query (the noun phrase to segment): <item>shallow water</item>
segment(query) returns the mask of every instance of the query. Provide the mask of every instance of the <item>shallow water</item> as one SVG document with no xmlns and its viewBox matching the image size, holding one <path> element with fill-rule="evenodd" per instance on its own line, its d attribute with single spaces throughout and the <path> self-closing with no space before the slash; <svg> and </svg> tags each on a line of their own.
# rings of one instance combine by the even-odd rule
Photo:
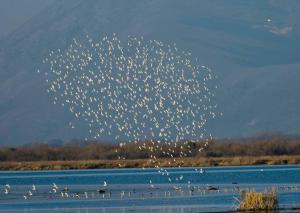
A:
<svg viewBox="0 0 300 213">
<path fill-rule="evenodd" d="M 244 189 L 254 189 L 262 191 L 276 189 L 279 193 L 279 200 L 281 207 L 288 207 L 300 205 L 300 165 L 288 165 L 286 166 L 254 166 L 232 167 L 208 167 L 204 169 L 204 173 L 199 173 L 199 168 L 167 168 L 168 174 L 161 175 L 156 169 L 118 169 L 51 171 L 27 172 L 0 172 L 0 184 L 2 188 L 0 195 L 0 212 L 83 212 L 87 213 L 98 212 L 211 212 L 233 210 L 238 202 L 240 191 Z M 12 186 L 8 194 L 3 193 L 6 184 Z M 209 186 L 214 187 L 218 190 L 208 190 Z M 55 193 L 53 182 L 58 186 Z M 36 190 L 32 190 L 32 184 L 36 185 Z M 104 180 L 108 185 L 103 187 Z M 104 193 L 97 192 L 100 188 Z M 30 190 L 33 196 L 28 195 Z"/>
</svg>

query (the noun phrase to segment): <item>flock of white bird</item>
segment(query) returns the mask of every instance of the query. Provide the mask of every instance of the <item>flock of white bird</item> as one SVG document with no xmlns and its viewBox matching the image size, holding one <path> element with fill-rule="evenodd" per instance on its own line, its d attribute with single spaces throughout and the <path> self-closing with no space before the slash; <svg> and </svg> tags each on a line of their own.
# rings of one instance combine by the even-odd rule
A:
<svg viewBox="0 0 300 213">
<path fill-rule="evenodd" d="M 105 180 L 102 185 L 98 189 L 94 190 L 81 191 L 75 190 L 77 192 L 72 192 L 72 190 L 67 187 L 61 187 L 57 185 L 57 184 L 53 182 L 49 189 L 48 193 L 45 193 L 45 189 L 38 189 L 34 183 L 30 189 L 26 193 L 22 195 L 25 200 L 32 198 L 35 196 L 39 197 L 46 194 L 48 198 L 56 199 L 59 198 L 67 199 L 68 198 L 76 198 L 74 199 L 82 198 L 86 199 L 93 198 L 97 198 L 97 194 L 104 198 L 112 198 L 112 191 L 109 187 L 108 183 Z M 189 180 L 187 185 L 175 185 L 170 188 L 166 188 L 161 191 L 159 187 L 154 185 L 150 179 L 149 186 L 148 190 L 137 191 L 136 189 L 118 190 L 113 190 L 114 197 L 119 195 L 120 198 L 130 197 L 136 195 L 139 197 L 143 198 L 146 196 L 150 196 L 150 197 L 154 196 L 154 192 L 158 196 L 166 196 L 164 197 L 177 196 L 179 191 L 182 196 L 185 191 L 190 195 L 197 191 L 204 194 L 210 191 L 219 191 L 219 187 L 213 187 L 207 184 L 206 187 L 200 186 L 192 186 Z M 7 195 L 14 193 L 11 186 L 7 183 L 4 187 L 4 194 Z"/>
<path fill-rule="evenodd" d="M 88 36 L 80 41 L 73 39 L 72 43 L 64 50 L 58 49 L 49 53 L 43 60 L 45 67 L 37 72 L 44 75 L 48 87 L 47 91 L 51 96 L 54 104 L 58 104 L 68 108 L 75 118 L 85 122 L 89 128 L 89 138 L 98 139 L 109 138 L 120 143 L 121 148 L 126 142 L 136 142 L 147 141 L 153 142 L 138 146 L 140 150 L 148 150 L 151 154 L 151 160 L 156 162 L 155 153 L 162 152 L 162 146 L 167 145 L 171 148 L 163 154 L 173 158 L 175 148 L 181 148 L 180 157 L 184 158 L 189 154 L 184 147 L 178 144 L 179 141 L 188 141 L 198 140 L 208 136 L 205 129 L 208 118 L 216 118 L 215 110 L 217 106 L 214 102 L 214 91 L 216 87 L 213 81 L 214 77 L 210 68 L 200 65 L 197 58 L 193 58 L 191 53 L 179 50 L 175 44 L 170 45 L 156 40 L 147 40 L 142 37 L 128 37 L 124 43 L 114 34 L 95 41 Z M 159 173 L 168 174 L 164 169 L 160 169 Z M 70 122 L 70 127 L 75 128 L 74 124 Z M 119 155 L 119 159 L 125 158 Z M 157 164 L 157 168 L 161 167 Z"/>
<path fill-rule="evenodd" d="M 31 189 L 25 194 L 24 193 L 23 197 L 26 201 L 28 198 L 29 197 L 33 196 L 33 194 L 36 190 L 36 186 L 33 184 Z M 10 184 L 6 184 L 4 188 L 4 194 L 7 195 L 11 192 L 11 188 Z"/>
<path fill-rule="evenodd" d="M 22 199 L 26 200 L 37 199 L 95 199 L 100 198 L 111 199 L 109 198 L 118 199 L 129 198 L 133 197 L 143 199 L 153 197 L 167 197 L 182 196 L 205 195 L 213 193 L 220 193 L 239 194 L 243 191 L 249 191 L 253 190 L 253 186 L 241 185 L 233 181 L 232 184 L 227 184 L 220 186 L 214 186 L 207 184 L 206 185 L 200 184 L 192 184 L 189 182 L 186 184 L 173 185 L 169 187 L 166 187 L 162 185 L 154 185 L 151 180 L 148 188 L 138 188 L 140 189 L 130 188 L 122 189 L 110 188 L 110 187 L 105 180 L 102 185 L 101 183 L 98 188 L 94 189 L 91 188 L 82 190 L 83 189 L 70 189 L 67 187 L 62 187 L 54 183 L 47 189 L 37 187 L 33 184 L 30 189 L 26 193 L 22 194 Z M 277 186 L 275 190 L 282 192 L 298 192 L 300 188 L 298 185 L 285 186 Z M 12 194 L 13 197 L 20 194 L 8 184 L 4 185 L 4 192 L 5 196 L 9 196 Z M 274 186 L 270 187 L 264 188 L 264 190 L 274 190 Z M 5 200 L 5 197 L 0 198 Z"/>
<path fill-rule="evenodd" d="M 68 187 L 60 187 L 55 183 L 53 183 L 50 187 L 50 188 L 47 194 L 48 194 L 48 196 L 58 195 L 59 196 L 62 198 L 78 198 L 83 197 L 87 199 L 89 197 L 87 191 L 83 192 L 82 195 L 80 193 L 76 192 L 71 192 Z M 34 184 L 32 184 L 31 188 L 24 193 L 23 192 L 22 197 L 26 200 L 38 194 L 36 185 Z M 102 188 L 95 190 L 97 191 L 90 193 L 94 196 L 91 197 L 95 197 L 95 192 L 102 194 L 103 197 L 105 197 L 105 193 L 108 193 L 109 197 L 111 194 L 111 192 L 107 192 L 106 189 L 108 186 L 107 182 L 105 181 L 104 180 L 102 187 L 101 185 Z M 11 186 L 9 185 L 11 184 L 6 184 L 4 187 L 4 194 L 7 195 L 11 194 L 13 191 Z"/>
</svg>

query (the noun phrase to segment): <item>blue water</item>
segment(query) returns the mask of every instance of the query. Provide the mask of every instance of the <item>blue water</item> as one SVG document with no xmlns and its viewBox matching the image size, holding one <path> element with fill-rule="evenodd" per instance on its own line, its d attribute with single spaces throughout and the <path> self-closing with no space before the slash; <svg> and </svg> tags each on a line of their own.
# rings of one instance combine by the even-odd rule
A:
<svg viewBox="0 0 300 213">
<path fill-rule="evenodd" d="M 161 175 L 156 169 L 113 169 L 91 170 L 46 171 L 30 172 L 0 172 L 0 184 L 2 188 L 0 192 L 0 212 L 120 212 L 210 212 L 230 210 L 236 208 L 241 190 L 249 190 L 254 189 L 261 191 L 276 189 L 279 194 L 280 207 L 290 207 L 300 205 L 300 165 L 286 165 L 284 166 L 253 166 L 231 167 L 205 167 L 204 173 L 200 173 L 193 168 L 167 168 L 168 174 Z M 4 193 L 6 183 L 10 185 L 9 194 Z M 215 187 L 219 190 L 208 190 L 209 186 Z M 103 189 L 105 193 L 99 193 L 96 189 Z M 53 182 L 58 186 L 54 192 Z M 34 183 L 36 190 L 31 189 Z M 102 184 L 107 181 L 107 187 Z M 33 192 L 31 197 L 29 191 Z M 65 187 L 69 190 L 64 191 Z"/>
</svg>

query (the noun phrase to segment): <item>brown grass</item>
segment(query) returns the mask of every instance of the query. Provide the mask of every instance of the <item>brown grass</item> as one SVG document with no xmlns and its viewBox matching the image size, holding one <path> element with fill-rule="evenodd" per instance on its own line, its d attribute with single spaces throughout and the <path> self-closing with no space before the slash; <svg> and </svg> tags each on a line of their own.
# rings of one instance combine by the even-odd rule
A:
<svg viewBox="0 0 300 213">
<path fill-rule="evenodd" d="M 268 165 L 291 164 L 300 164 L 300 156 L 273 156 L 253 157 L 249 157 L 245 156 L 243 157 L 200 157 L 186 158 L 168 159 L 166 158 L 162 159 L 158 159 L 155 161 L 148 159 L 124 160 L 89 160 L 67 161 L 45 161 L 23 162 L 0 162 L 0 170 L 57 170 L 80 169 L 93 169 L 116 168 L 139 168 L 143 167 L 150 168 L 159 165 L 162 167 L 176 167 L 180 166 L 184 167 L 193 166 L 230 166 L 253 165 Z"/>
<path fill-rule="evenodd" d="M 242 197 L 238 210 L 249 211 L 253 211 L 270 210 L 274 210 L 278 209 L 278 197 L 276 191 L 262 193 L 262 192 L 251 191 L 249 192 L 243 192 L 241 197 Z"/>
</svg>

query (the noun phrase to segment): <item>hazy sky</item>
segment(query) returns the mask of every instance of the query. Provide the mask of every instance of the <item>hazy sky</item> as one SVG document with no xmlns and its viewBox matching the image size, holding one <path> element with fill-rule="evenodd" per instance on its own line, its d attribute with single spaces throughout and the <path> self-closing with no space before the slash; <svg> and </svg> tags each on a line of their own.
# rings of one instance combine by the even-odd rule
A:
<svg viewBox="0 0 300 213">
<path fill-rule="evenodd" d="M 56 0 L 0 0 L 0 37 L 2 37 L 8 34 L 14 30 L 35 15 L 40 12 L 48 5 L 55 1 Z"/>
</svg>

